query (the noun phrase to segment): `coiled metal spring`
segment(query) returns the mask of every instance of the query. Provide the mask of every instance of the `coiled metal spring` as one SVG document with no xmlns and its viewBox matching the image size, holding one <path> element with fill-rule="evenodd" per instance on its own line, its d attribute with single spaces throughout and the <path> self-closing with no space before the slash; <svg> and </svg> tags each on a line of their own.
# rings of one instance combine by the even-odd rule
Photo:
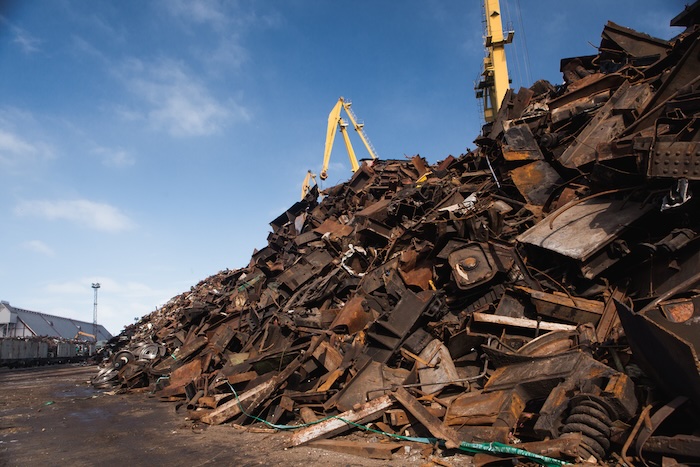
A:
<svg viewBox="0 0 700 467">
<path fill-rule="evenodd" d="M 571 408 L 569 415 L 566 419 L 561 431 L 563 436 L 569 433 L 581 433 L 582 437 L 581 447 L 588 453 L 594 456 L 599 460 L 604 460 L 610 447 L 610 436 L 612 421 L 608 410 L 600 403 L 591 399 L 586 399 L 580 401 Z"/>
</svg>

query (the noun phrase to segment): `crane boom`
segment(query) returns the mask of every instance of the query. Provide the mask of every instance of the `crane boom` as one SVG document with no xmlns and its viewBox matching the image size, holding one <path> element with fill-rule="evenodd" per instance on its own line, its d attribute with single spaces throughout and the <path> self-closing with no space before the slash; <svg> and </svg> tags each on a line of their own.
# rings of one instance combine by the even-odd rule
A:
<svg viewBox="0 0 700 467">
<path fill-rule="evenodd" d="M 323 163 L 323 166 L 319 176 L 324 181 L 327 177 L 327 172 L 330 160 L 330 156 L 335 138 L 336 127 L 343 136 L 344 141 L 349 157 L 353 172 L 359 170 L 359 164 L 347 132 L 347 122 L 341 118 L 341 110 L 345 110 L 353 127 L 359 134 L 368 152 L 373 159 L 377 159 L 376 152 L 369 139 L 364 131 L 364 125 L 357 122 L 357 118 L 351 108 L 351 102 L 347 101 L 341 96 L 329 114 Z"/>
<path fill-rule="evenodd" d="M 509 30 L 504 37 L 499 0 L 484 0 L 486 23 L 485 47 L 487 54 L 483 62 L 483 70 L 480 81 L 476 88 L 477 97 L 483 99 L 484 118 L 487 123 L 493 121 L 506 93 L 510 86 L 505 50 L 505 45 L 511 43 L 515 32 Z"/>
<path fill-rule="evenodd" d="M 301 199 L 302 201 L 311 190 L 312 186 L 311 183 L 313 179 L 314 186 L 316 183 L 316 175 L 310 170 L 308 170 L 306 175 L 303 181 L 301 191 Z"/>
</svg>

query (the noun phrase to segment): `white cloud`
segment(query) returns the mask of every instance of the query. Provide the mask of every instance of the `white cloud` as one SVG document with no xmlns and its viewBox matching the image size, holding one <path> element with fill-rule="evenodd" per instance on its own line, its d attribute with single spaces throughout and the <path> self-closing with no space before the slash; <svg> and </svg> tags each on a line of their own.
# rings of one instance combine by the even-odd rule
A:
<svg viewBox="0 0 700 467">
<path fill-rule="evenodd" d="M 192 45 L 196 58 L 203 60 L 207 65 L 207 72 L 214 74 L 222 73 L 222 68 L 238 70 L 250 58 L 250 53 L 243 43 L 247 32 L 256 27 L 269 28 L 277 28 L 285 21 L 278 11 L 271 9 L 261 13 L 260 10 L 265 10 L 265 3 L 250 3 L 216 0 L 167 0 L 161 3 L 164 9 L 176 20 L 176 24 L 182 27 L 185 33 L 193 35 L 213 34 L 215 40 L 207 42 L 207 50 L 198 50 Z"/>
<path fill-rule="evenodd" d="M 249 51 L 241 44 L 237 34 L 230 34 L 221 38 L 216 48 L 211 53 L 206 55 L 205 59 L 209 65 L 215 68 L 218 64 L 230 67 L 234 69 L 238 69 L 249 59 Z"/>
<path fill-rule="evenodd" d="M 37 152 L 36 148 L 16 135 L 0 129 L 0 158 L 5 154 L 31 154 Z"/>
<path fill-rule="evenodd" d="M 93 150 L 93 153 L 101 157 L 104 166 L 116 168 L 124 168 L 133 166 L 135 163 L 135 158 L 126 150 L 119 148 L 112 148 L 98 147 Z"/>
<path fill-rule="evenodd" d="M 29 170 L 34 170 L 42 163 L 52 159 L 56 156 L 53 146 L 44 141 L 44 129 L 31 112 L 12 107 L 0 107 L 0 170 L 6 170 L 14 173 L 25 172 Z"/>
<path fill-rule="evenodd" d="M 0 129 L 0 167 L 11 168 L 15 168 L 24 165 L 28 165 L 43 160 L 51 159 L 53 156 L 53 151 L 47 144 L 40 142 L 29 142 L 28 139 L 5 129 Z M 0 123 L 4 122 L 0 114 Z"/>
<path fill-rule="evenodd" d="M 247 109 L 230 99 L 224 104 L 210 92 L 204 84 L 187 72 L 184 66 L 177 62 L 165 60 L 153 65 L 147 65 L 137 60 L 132 60 L 124 68 L 122 76 L 129 91 L 149 107 L 139 113 L 156 129 L 166 131 L 175 137 L 203 136 L 219 132 L 229 121 L 244 121 L 249 119 Z M 134 117 L 134 109 L 129 109 L 126 114 Z"/>
<path fill-rule="evenodd" d="M 72 38 L 73 51 L 78 55 L 85 56 L 98 59 L 104 63 L 108 62 L 109 58 L 92 43 L 82 37 L 78 35 L 73 35 Z"/>
<path fill-rule="evenodd" d="M 134 227 L 134 223 L 117 208 L 108 204 L 94 202 L 87 200 L 69 200 L 57 201 L 36 200 L 20 202 L 15 209 L 15 214 L 21 216 L 29 216 L 43 218 L 49 220 L 68 220 L 89 228 L 102 231 L 113 232 L 128 230 Z"/>
<path fill-rule="evenodd" d="M 22 243 L 21 246 L 26 249 L 30 251 L 48 256 L 54 256 L 55 254 L 53 250 L 48 245 L 43 242 L 39 240 L 31 240 Z"/>
<path fill-rule="evenodd" d="M 170 14 L 183 20 L 212 25 L 217 28 L 222 28 L 229 22 L 222 3 L 216 0 L 205 1 L 205 0 L 194 1 L 188 0 L 168 0 L 163 3 L 170 13 Z"/>
<path fill-rule="evenodd" d="M 25 30 L 19 27 L 12 25 L 9 21 L 3 20 L 5 21 L 0 21 L 0 25 L 4 25 L 7 24 L 14 35 L 12 42 L 20 47 L 23 53 L 28 54 L 39 52 L 40 50 L 39 46 L 42 41 Z M 4 19 L 1 16 L 0 19 Z"/>
</svg>

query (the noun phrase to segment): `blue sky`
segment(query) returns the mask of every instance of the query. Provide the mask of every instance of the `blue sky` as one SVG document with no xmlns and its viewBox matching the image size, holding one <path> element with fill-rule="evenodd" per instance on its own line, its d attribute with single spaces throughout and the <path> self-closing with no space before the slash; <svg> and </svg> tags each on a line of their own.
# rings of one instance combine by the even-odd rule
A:
<svg viewBox="0 0 700 467">
<path fill-rule="evenodd" d="M 481 2 L 474 0 L 361 0 L 350 2 L 307 0 L 226 1 L 144 0 L 98 1 L 0 1 L 0 213 L 4 221 L 0 236 L 0 298 L 22 308 L 92 321 L 93 282 L 100 282 L 97 321 L 113 333 L 219 270 L 246 266 L 254 249 L 265 246 L 270 221 L 298 199 L 301 182 L 307 170 L 320 171 L 328 113 L 340 95 L 350 99 L 381 159 L 421 155 L 432 163 L 471 148 L 481 126 L 473 88 L 483 58 Z M 560 58 L 593 54 L 607 19 L 667 40 L 681 31 L 667 24 L 685 5 L 679 0 L 589 0 L 585 2 L 542 0 L 507 0 L 502 10 L 516 30 L 516 43 L 507 50 L 513 87 L 528 86 L 538 78 L 561 84 Z M 337 137 L 326 187 L 346 180 L 351 172 L 341 139 Z M 350 135 L 358 155 L 367 156 L 357 135 Z"/>
</svg>

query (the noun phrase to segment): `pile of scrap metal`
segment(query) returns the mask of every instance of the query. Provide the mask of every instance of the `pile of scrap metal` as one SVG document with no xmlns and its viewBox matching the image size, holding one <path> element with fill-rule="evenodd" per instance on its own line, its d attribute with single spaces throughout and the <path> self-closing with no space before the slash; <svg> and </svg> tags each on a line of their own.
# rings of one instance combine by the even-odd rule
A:
<svg viewBox="0 0 700 467">
<path fill-rule="evenodd" d="M 687 30 L 668 42 L 608 22 L 598 55 L 562 60 L 565 85 L 556 88 L 545 81 L 507 95 L 495 122 L 484 127 L 477 150 L 430 165 L 421 158 L 365 162 L 348 182 L 328 189 L 319 203 L 316 190 L 273 221 L 267 247 L 253 254 L 249 267 L 212 276 L 126 330 L 130 335 L 95 379 L 95 384 L 117 384 L 127 388 L 147 387 L 163 398 L 185 401 L 189 416 L 206 424 L 263 423 L 281 430 L 296 426 L 289 443 L 297 446 L 368 426 L 402 442 L 421 441 L 474 454 L 474 463 L 484 464 L 505 456 L 558 465 L 556 458 L 569 462 L 672 463 L 700 459 L 700 331 L 700 209 L 692 191 L 699 192 L 700 45 L 697 4 L 673 20 Z M 388 457 L 401 444 L 327 440 L 320 446 Z"/>
</svg>

